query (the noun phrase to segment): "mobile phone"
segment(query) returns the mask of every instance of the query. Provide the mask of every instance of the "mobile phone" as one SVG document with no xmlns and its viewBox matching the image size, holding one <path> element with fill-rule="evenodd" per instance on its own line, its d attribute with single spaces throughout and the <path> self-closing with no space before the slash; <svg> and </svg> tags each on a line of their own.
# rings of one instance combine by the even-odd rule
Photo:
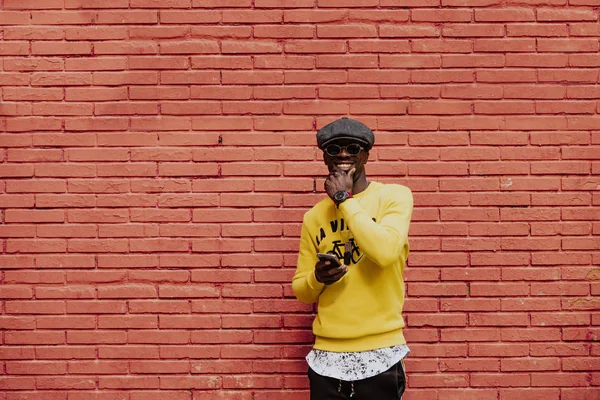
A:
<svg viewBox="0 0 600 400">
<path fill-rule="evenodd" d="M 330 253 L 318 253 L 317 256 L 321 261 L 330 261 L 334 266 L 338 266 L 342 264 L 337 256 L 337 255 Z"/>
</svg>

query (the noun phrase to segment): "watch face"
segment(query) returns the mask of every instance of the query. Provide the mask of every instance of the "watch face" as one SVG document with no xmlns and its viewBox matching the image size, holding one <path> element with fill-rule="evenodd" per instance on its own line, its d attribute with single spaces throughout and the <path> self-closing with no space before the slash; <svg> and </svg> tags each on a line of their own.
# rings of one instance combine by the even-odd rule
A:
<svg viewBox="0 0 600 400">
<path fill-rule="evenodd" d="M 334 199 L 339 202 L 345 200 L 347 197 L 347 192 L 343 191 L 339 191 L 334 194 Z"/>
</svg>

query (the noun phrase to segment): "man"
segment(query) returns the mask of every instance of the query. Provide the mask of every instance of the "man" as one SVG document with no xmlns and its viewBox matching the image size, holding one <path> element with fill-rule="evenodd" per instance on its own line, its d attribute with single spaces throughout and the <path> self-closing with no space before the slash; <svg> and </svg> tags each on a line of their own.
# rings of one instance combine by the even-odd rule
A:
<svg viewBox="0 0 600 400">
<path fill-rule="evenodd" d="M 313 326 L 315 345 L 307 357 L 311 400 L 341 399 L 374 400 L 402 399 L 406 383 L 403 359 L 409 352 L 403 333 L 404 322 L 402 316 L 405 289 L 402 277 L 409 249 L 407 237 L 413 204 L 411 191 L 402 185 L 384 184 L 367 180 L 365 168 L 374 140 L 374 133 L 362 122 L 343 117 L 317 131 L 317 146 L 324 151 L 324 161 L 330 172 L 324 184 L 328 196 L 306 213 L 303 221 L 297 267 L 292 286 L 296 297 L 305 304 L 318 303 L 318 310 Z M 340 263 L 328 259 L 319 253 L 335 254 Z"/>
</svg>

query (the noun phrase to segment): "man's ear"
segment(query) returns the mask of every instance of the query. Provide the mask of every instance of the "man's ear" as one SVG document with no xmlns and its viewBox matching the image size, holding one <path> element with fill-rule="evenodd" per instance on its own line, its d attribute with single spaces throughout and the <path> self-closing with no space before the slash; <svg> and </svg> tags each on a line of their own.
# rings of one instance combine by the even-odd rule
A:
<svg viewBox="0 0 600 400">
<path fill-rule="evenodd" d="M 366 151 L 365 153 L 365 157 L 364 164 L 367 164 L 369 157 L 369 151 Z"/>
</svg>

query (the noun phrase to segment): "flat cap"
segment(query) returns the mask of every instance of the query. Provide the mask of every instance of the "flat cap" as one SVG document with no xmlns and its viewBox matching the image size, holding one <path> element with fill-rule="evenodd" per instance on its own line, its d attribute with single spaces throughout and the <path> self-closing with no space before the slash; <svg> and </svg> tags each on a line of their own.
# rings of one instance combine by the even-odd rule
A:
<svg viewBox="0 0 600 400">
<path fill-rule="evenodd" d="M 320 129 L 317 133 L 317 144 L 320 149 L 324 149 L 331 141 L 342 139 L 354 140 L 360 142 L 365 146 L 366 150 L 370 150 L 374 143 L 374 133 L 366 125 L 359 121 L 347 117 L 343 117 L 332 122 Z"/>
</svg>

